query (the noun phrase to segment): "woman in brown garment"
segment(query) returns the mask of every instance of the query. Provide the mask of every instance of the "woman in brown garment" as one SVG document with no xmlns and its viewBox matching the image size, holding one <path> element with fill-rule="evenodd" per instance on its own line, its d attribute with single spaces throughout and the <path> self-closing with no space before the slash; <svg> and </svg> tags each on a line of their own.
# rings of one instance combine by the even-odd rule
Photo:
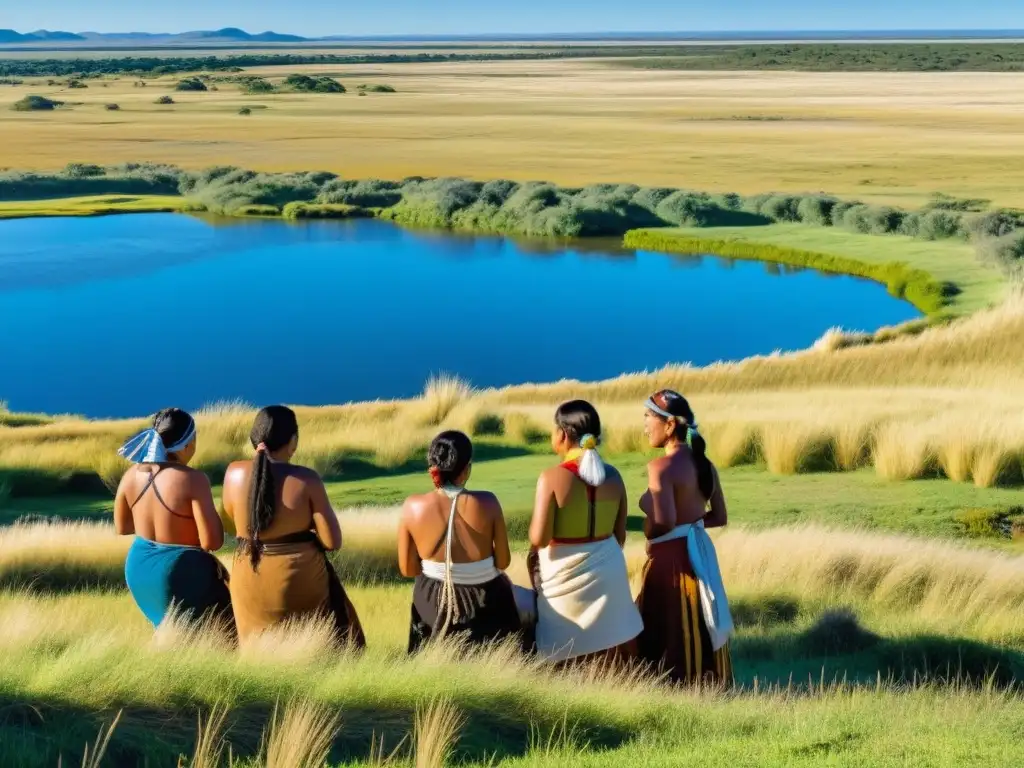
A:
<svg viewBox="0 0 1024 768">
<path fill-rule="evenodd" d="M 716 469 L 705 455 L 706 447 L 689 404 L 681 395 L 670 390 L 657 391 L 646 403 L 645 431 L 652 446 L 664 449 L 665 455 L 648 464 L 649 488 L 639 502 L 645 516 L 644 531 L 648 541 L 648 561 L 645 566 L 642 591 L 637 601 L 645 625 L 638 639 L 639 656 L 675 683 L 732 684 L 733 673 L 728 644 L 733 625 L 713 543 L 704 529 L 724 526 L 727 522 L 727 508 Z"/>
<path fill-rule="evenodd" d="M 231 596 L 241 641 L 286 620 L 329 616 L 333 621 L 336 641 L 362 648 L 366 642 L 357 616 L 325 552 L 341 549 L 342 541 L 340 526 L 320 477 L 314 470 L 289 463 L 298 446 L 298 428 L 295 413 L 284 406 L 269 406 L 258 413 L 249 438 L 257 453 L 253 460 L 232 463 L 226 472 L 223 495 L 225 511 L 235 522 L 239 545 L 231 575 Z"/>
<path fill-rule="evenodd" d="M 472 470 L 472 442 L 462 432 L 451 431 L 438 434 L 428 451 L 428 463 L 434 491 L 409 497 L 404 504 L 398 537 L 399 568 L 403 576 L 415 578 L 408 652 L 413 653 L 433 638 L 457 635 L 473 643 L 499 641 L 521 632 L 521 623 L 511 582 L 503 572 L 510 565 L 511 557 L 505 521 L 500 503 L 492 493 L 465 489 Z"/>
</svg>

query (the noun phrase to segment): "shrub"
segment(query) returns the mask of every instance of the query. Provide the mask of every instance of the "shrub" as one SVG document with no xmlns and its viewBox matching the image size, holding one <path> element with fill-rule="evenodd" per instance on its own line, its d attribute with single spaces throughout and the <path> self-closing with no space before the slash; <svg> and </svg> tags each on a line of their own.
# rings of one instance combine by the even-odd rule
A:
<svg viewBox="0 0 1024 768">
<path fill-rule="evenodd" d="M 158 98 L 155 103 L 159 105 L 171 105 L 176 104 L 174 100 L 170 95 L 165 95 Z"/>
<path fill-rule="evenodd" d="M 364 84 L 357 87 L 361 93 L 395 93 L 396 89 L 390 85 L 378 84 Z"/>
<path fill-rule="evenodd" d="M 833 206 L 830 215 L 832 226 L 837 227 L 843 227 L 846 215 L 850 210 L 862 204 L 855 201 L 843 201 L 839 200 Z"/>
<path fill-rule="evenodd" d="M 316 199 L 321 187 L 333 174 L 265 174 L 226 167 L 209 169 L 184 185 L 182 192 L 189 195 L 193 202 L 212 212 L 227 214 L 242 213 L 248 215 L 270 215 L 270 208 L 275 216 L 282 207 L 292 202 L 311 202 Z"/>
<path fill-rule="evenodd" d="M 516 182 L 505 180 L 494 180 L 484 184 L 480 190 L 479 198 L 479 202 L 489 205 L 500 207 L 515 193 L 519 186 Z"/>
<path fill-rule="evenodd" d="M 954 520 L 963 535 L 970 537 L 989 537 L 1004 538 L 1009 536 L 1011 532 L 1010 514 L 1005 510 L 977 508 L 962 510 L 954 515 Z"/>
<path fill-rule="evenodd" d="M 349 182 L 338 180 L 330 182 L 323 187 L 318 198 L 318 202 L 325 203 L 340 203 L 369 208 L 384 208 L 394 206 L 403 198 L 398 184 L 394 182 L 370 179 L 357 182 Z"/>
<path fill-rule="evenodd" d="M 637 190 L 632 199 L 632 203 L 654 214 L 659 204 L 675 192 L 673 189 L 667 188 L 644 187 Z"/>
<path fill-rule="evenodd" d="M 107 111 L 120 111 L 120 106 L 116 103 L 109 103 L 104 106 Z"/>
<path fill-rule="evenodd" d="M 73 79 L 68 82 L 67 87 L 71 89 L 87 89 L 89 86 L 81 80 Z"/>
<path fill-rule="evenodd" d="M 966 228 L 972 238 L 997 238 L 1005 236 L 1020 228 L 1024 228 L 1024 212 L 1002 209 L 969 218 L 966 223 Z"/>
<path fill-rule="evenodd" d="M 801 198 L 797 206 L 797 216 L 802 223 L 823 226 L 831 226 L 831 212 L 836 203 L 835 199 L 822 196 L 814 196 L 810 195 Z"/>
<path fill-rule="evenodd" d="M 800 197 L 780 195 L 772 195 L 762 202 L 760 209 L 755 212 L 777 222 L 796 222 L 800 220 L 798 209 L 800 201 Z"/>
<path fill-rule="evenodd" d="M 190 77 L 182 80 L 177 83 L 175 90 L 181 92 L 204 92 L 208 90 L 207 85 L 200 79 L 196 77 Z"/>
<path fill-rule="evenodd" d="M 320 77 L 314 78 L 306 75 L 296 74 L 287 77 L 283 83 L 294 91 L 324 93 L 345 93 L 346 89 L 341 83 L 334 79 L 329 77 Z"/>
<path fill-rule="evenodd" d="M 70 163 L 65 166 L 64 175 L 70 178 L 76 179 L 102 177 L 106 174 L 106 170 L 102 167 L 94 164 L 78 163 Z"/>
<path fill-rule="evenodd" d="M 238 114 L 244 116 L 248 116 L 252 114 L 252 109 L 248 107 L 243 107 L 243 108 L 239 110 Z"/>
<path fill-rule="evenodd" d="M 952 210 L 938 208 L 925 213 L 921 218 L 916 236 L 928 240 L 948 239 L 964 235 L 961 214 Z"/>
<path fill-rule="evenodd" d="M 939 210 L 963 212 L 982 212 L 989 204 L 991 200 L 983 199 L 965 199 L 957 198 L 941 193 L 934 193 L 929 202 L 924 208 L 925 211 L 934 210 Z"/>
<path fill-rule="evenodd" d="M 679 226 L 692 226 L 701 227 L 710 226 L 717 219 L 720 210 L 716 204 L 712 202 L 709 196 L 703 194 L 678 191 L 668 196 L 659 203 L 656 209 L 656 215 L 664 221 Z"/>
<path fill-rule="evenodd" d="M 243 92 L 250 94 L 267 93 L 273 92 L 275 89 L 272 83 L 261 77 L 253 76 L 248 76 L 237 79 Z"/>
<path fill-rule="evenodd" d="M 978 252 L 982 261 L 998 267 L 1014 277 L 1024 277 L 1024 228 L 998 238 L 989 238 L 980 242 Z"/>
<path fill-rule="evenodd" d="M 843 228 L 856 233 L 880 235 L 898 233 L 905 213 L 896 209 L 885 206 L 881 207 L 860 204 L 847 209 L 843 215 L 842 224 Z"/>
<path fill-rule="evenodd" d="M 52 111 L 58 107 L 63 106 L 63 102 L 36 95 L 29 95 L 16 102 L 12 105 L 12 109 L 16 111 Z"/>
</svg>

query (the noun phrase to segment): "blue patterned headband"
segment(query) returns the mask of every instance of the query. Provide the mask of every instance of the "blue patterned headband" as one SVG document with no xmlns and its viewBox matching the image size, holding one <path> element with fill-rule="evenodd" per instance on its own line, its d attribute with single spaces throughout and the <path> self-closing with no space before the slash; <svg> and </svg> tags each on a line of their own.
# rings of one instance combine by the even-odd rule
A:
<svg viewBox="0 0 1024 768">
<path fill-rule="evenodd" d="M 193 419 L 182 438 L 171 446 L 165 446 L 161 437 L 155 428 L 151 428 L 143 431 L 126 441 L 118 451 L 118 455 L 134 463 L 159 463 L 166 462 L 169 455 L 185 448 L 192 442 L 196 435 L 196 426 Z"/>
</svg>

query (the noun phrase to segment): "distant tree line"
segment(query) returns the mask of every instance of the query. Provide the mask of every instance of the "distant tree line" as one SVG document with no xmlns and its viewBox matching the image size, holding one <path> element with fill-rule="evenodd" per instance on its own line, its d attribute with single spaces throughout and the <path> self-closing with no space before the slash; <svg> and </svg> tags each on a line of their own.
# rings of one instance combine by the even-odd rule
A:
<svg viewBox="0 0 1024 768">
<path fill-rule="evenodd" d="M 663 48 L 661 54 L 619 62 L 626 66 L 660 69 L 691 70 L 777 70 L 800 71 L 892 71 L 925 72 L 970 71 L 1009 72 L 1024 71 L 1024 43 L 879 43 L 867 44 L 843 43 L 839 44 L 806 44 L 691 47 L 685 50 L 669 47 Z"/>
<path fill-rule="evenodd" d="M 190 72 L 239 72 L 250 67 L 325 65 L 343 65 L 583 58 L 615 58 L 624 66 L 692 70 L 911 71 L 1024 71 L 1024 43 L 866 43 L 765 45 L 761 44 L 677 45 L 534 46 L 527 50 L 510 51 L 501 49 L 344 54 L 246 54 L 188 57 L 156 56 L 92 58 L 0 59 L 0 77 L 96 77 L 106 75 L 154 76 Z"/>
<path fill-rule="evenodd" d="M 179 194 L 188 198 L 192 209 L 228 215 L 280 215 L 290 203 L 293 217 L 327 216 L 330 212 L 371 214 L 406 225 L 503 234 L 565 238 L 621 235 L 636 228 L 743 226 L 785 222 L 843 229 L 854 233 L 907 236 L 925 240 L 958 239 L 975 243 L 980 258 L 1024 279 L 1024 211 L 990 208 L 987 201 L 936 195 L 926 206 L 914 211 L 815 194 L 711 194 L 692 190 L 622 184 L 596 184 L 572 189 L 545 182 L 474 181 L 458 178 L 408 178 L 401 181 L 344 179 L 331 172 L 269 173 L 218 166 L 194 173 L 173 166 L 141 163 L 107 167 L 73 163 L 59 173 L 0 172 L 0 200 L 20 200 L 106 194 Z"/>
</svg>

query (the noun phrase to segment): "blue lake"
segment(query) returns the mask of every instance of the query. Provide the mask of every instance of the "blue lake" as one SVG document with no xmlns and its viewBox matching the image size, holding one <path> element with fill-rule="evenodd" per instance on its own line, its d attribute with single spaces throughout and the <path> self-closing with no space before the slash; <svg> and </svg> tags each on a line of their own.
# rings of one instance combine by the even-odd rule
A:
<svg viewBox="0 0 1024 768">
<path fill-rule="evenodd" d="M 574 378 L 592 380 L 683 362 L 698 364 L 806 347 L 832 326 L 869 330 L 919 316 L 913 307 L 888 295 L 883 286 L 852 278 L 709 257 L 680 257 L 622 250 L 614 243 L 550 244 L 410 231 L 372 220 L 291 224 L 277 220 L 214 222 L 170 213 L 79 219 L 34 219 L 0 222 L 0 397 L 14 410 L 106 416 L 142 415 L 170 405 L 191 408 L 229 398 L 254 403 L 320 404 L 415 395 L 433 372 L 455 373 L 479 387 Z"/>
</svg>

